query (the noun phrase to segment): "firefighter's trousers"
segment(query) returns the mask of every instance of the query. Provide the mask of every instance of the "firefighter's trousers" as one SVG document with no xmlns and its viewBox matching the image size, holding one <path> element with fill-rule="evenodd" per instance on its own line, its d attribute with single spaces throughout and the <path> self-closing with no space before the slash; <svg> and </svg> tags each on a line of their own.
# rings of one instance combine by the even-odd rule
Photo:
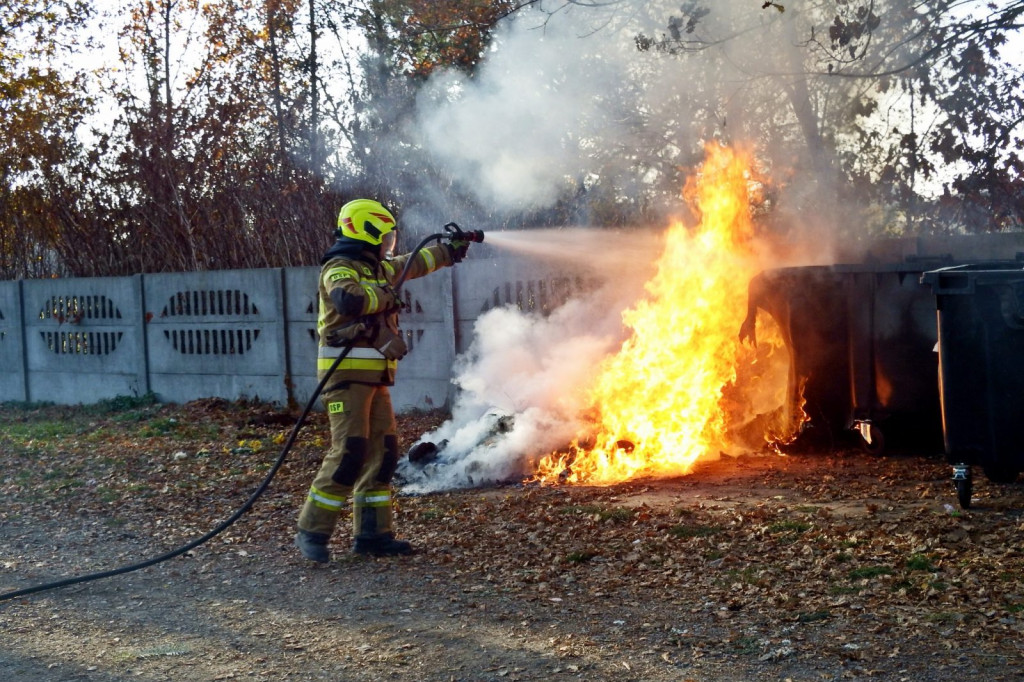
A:
<svg viewBox="0 0 1024 682">
<path fill-rule="evenodd" d="M 324 393 L 321 398 L 329 418 L 332 443 L 313 482 L 299 516 L 298 527 L 309 532 L 331 535 L 344 508 L 351 498 L 353 509 L 353 537 L 370 539 L 393 533 L 391 483 L 398 461 L 396 426 L 389 390 L 386 386 L 350 384 Z"/>
</svg>

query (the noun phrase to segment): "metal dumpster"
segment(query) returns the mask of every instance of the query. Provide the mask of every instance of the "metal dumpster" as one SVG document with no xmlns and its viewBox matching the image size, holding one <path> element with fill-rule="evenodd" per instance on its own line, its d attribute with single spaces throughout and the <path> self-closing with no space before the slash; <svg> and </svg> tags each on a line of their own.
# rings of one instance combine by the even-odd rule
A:
<svg viewBox="0 0 1024 682">
<path fill-rule="evenodd" d="M 830 446 L 850 418 L 849 356 L 847 342 L 845 294 L 841 282 L 829 266 L 782 268 L 764 271 L 752 279 L 748 286 L 748 313 L 741 331 L 742 336 L 756 338 L 755 324 L 758 309 L 766 311 L 776 323 L 789 354 L 790 366 L 786 398 L 786 412 L 797 413 L 801 408 L 809 418 L 796 442 L 790 448 Z"/>
<path fill-rule="evenodd" d="M 934 298 L 929 288 L 920 283 L 922 272 L 951 262 L 948 258 L 906 260 L 902 263 L 836 267 L 847 290 L 848 338 L 851 412 L 849 425 L 859 431 L 867 452 L 880 453 L 888 447 L 911 447 L 917 451 L 942 451 L 941 405 L 937 381 L 938 359 L 935 349 L 937 339 Z"/>
<path fill-rule="evenodd" d="M 935 311 L 931 290 L 920 282 L 921 273 L 952 262 L 949 257 L 909 259 L 899 263 L 872 263 L 782 268 L 763 272 L 751 281 L 748 293 L 748 325 L 758 307 L 768 312 L 777 323 L 790 352 L 792 367 L 788 401 L 802 401 L 809 421 L 802 441 L 815 448 L 860 436 L 858 442 L 870 453 L 878 454 L 894 444 L 938 451 L 942 448 L 942 426 L 937 374 Z"/>
</svg>

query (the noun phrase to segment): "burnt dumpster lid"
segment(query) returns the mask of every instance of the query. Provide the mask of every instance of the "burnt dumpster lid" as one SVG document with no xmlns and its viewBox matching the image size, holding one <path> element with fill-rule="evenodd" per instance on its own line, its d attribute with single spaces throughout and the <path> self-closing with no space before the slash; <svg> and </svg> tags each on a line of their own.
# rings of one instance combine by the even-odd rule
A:
<svg viewBox="0 0 1024 682">
<path fill-rule="evenodd" d="M 930 285 L 936 295 L 957 294 L 972 294 L 978 284 L 987 285 L 998 283 L 1024 282 L 1024 262 L 1019 259 L 1012 261 L 986 261 L 967 263 L 938 269 L 922 273 L 920 280 L 922 284 Z"/>
<path fill-rule="evenodd" d="M 896 262 L 867 260 L 863 262 L 850 262 L 827 264 L 788 266 L 766 269 L 762 272 L 769 275 L 804 274 L 812 273 L 821 274 L 855 274 L 920 273 L 962 263 L 963 259 L 956 259 L 950 253 L 932 256 L 907 256 L 904 260 Z M 999 261 L 1013 263 L 1017 261 Z"/>
</svg>

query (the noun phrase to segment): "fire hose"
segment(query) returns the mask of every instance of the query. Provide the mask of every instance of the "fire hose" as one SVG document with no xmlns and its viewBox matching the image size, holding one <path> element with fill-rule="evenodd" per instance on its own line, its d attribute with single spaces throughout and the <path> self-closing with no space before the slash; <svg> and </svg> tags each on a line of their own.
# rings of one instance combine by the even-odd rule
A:
<svg viewBox="0 0 1024 682">
<path fill-rule="evenodd" d="M 128 573 L 158 564 L 186 553 L 209 541 L 232 525 L 253 506 L 266 490 L 283 464 L 317 399 L 336 369 L 353 348 L 355 338 L 345 343 L 343 349 L 318 383 L 286 440 L 276 460 L 260 484 L 240 508 L 206 534 L 177 548 L 150 559 L 113 569 L 54 581 L 0 594 L 0 602 L 58 588 Z M 444 232 L 433 234 L 425 238 L 413 249 L 393 287 L 396 295 L 400 292 L 416 255 L 432 241 L 446 239 L 451 243 L 464 242 L 484 242 L 484 234 L 482 230 L 463 231 L 455 222 L 444 225 Z"/>
</svg>

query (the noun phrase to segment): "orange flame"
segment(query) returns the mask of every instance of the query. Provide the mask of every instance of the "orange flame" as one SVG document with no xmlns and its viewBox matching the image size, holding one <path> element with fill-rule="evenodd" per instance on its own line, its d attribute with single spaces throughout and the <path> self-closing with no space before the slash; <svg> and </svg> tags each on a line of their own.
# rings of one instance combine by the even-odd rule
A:
<svg viewBox="0 0 1024 682">
<path fill-rule="evenodd" d="M 758 349 L 742 345 L 737 335 L 746 314 L 747 283 L 759 270 L 753 247 L 754 227 L 751 217 L 752 155 L 714 143 L 706 146 L 706 158 L 698 174 L 688 180 L 683 194 L 701 220 L 692 230 L 679 223 L 669 226 L 654 278 L 645 285 L 646 296 L 622 315 L 630 334 L 618 352 L 604 359 L 589 393 L 589 410 L 594 419 L 592 434 L 578 436 L 567 452 L 549 454 L 538 463 L 536 481 L 605 484 L 645 476 L 687 475 L 701 459 L 715 459 L 738 442 L 729 430 L 736 427 L 744 403 L 767 403 L 766 413 L 784 402 L 786 373 L 772 379 L 770 387 L 757 386 L 769 364 L 769 356 L 785 349 L 780 337 L 759 334 Z M 792 421 L 776 412 L 772 420 L 759 422 L 760 438 L 776 438 L 791 430 Z M 738 367 L 744 368 L 740 379 L 765 395 L 757 400 L 741 396 L 737 388 Z M 760 319 L 761 330 L 772 328 Z"/>
</svg>

